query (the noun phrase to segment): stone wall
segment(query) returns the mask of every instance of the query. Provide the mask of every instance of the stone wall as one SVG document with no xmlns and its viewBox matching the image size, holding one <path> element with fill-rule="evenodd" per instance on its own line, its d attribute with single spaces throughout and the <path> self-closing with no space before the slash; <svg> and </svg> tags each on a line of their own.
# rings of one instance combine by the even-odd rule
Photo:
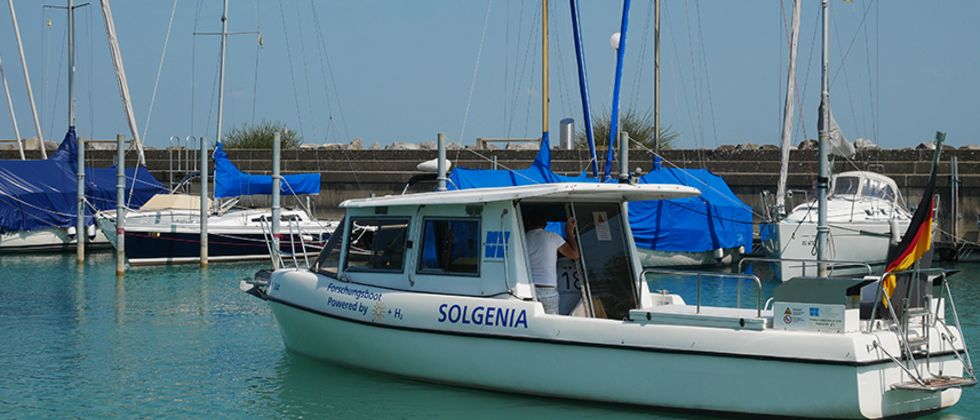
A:
<svg viewBox="0 0 980 420">
<path fill-rule="evenodd" d="M 337 205 L 345 199 L 368 197 L 372 195 L 400 194 L 410 177 L 421 173 L 416 170 L 417 163 L 437 157 L 434 150 L 303 150 L 283 151 L 282 165 L 283 173 L 320 172 L 322 177 L 322 194 L 311 199 L 318 216 L 328 217 L 340 214 Z M 779 150 L 742 150 L 729 148 L 714 150 L 672 150 L 664 152 L 664 158 L 677 166 L 691 168 L 706 168 L 723 177 L 741 199 L 753 206 L 758 216 L 763 214 L 762 197 L 764 191 L 774 192 L 779 170 Z M 932 154 L 930 150 L 903 149 L 899 150 L 863 150 L 851 163 L 838 161 L 834 166 L 834 171 L 865 169 L 881 172 L 895 179 L 909 203 L 916 204 L 928 179 Z M 949 230 L 950 156 L 957 156 L 961 183 L 958 233 L 970 240 L 977 240 L 978 211 L 980 207 L 980 150 L 945 150 L 940 163 L 937 187 L 940 197 L 943 230 Z M 500 168 L 523 168 L 528 166 L 536 156 L 536 151 L 494 150 L 450 150 L 448 156 L 455 166 L 490 169 L 495 157 Z M 147 164 L 152 173 L 165 184 L 181 179 L 188 168 L 187 154 L 168 150 L 147 150 Z M 791 189 L 811 191 L 817 168 L 815 150 L 794 150 L 791 154 L 789 185 Z M 271 152 L 260 150 L 228 150 L 229 156 L 242 171 L 271 174 Z M 587 168 L 588 152 L 556 150 L 553 154 L 553 167 L 558 173 L 575 174 Z M 95 166 L 111 166 L 115 153 L 110 150 L 91 150 L 86 153 L 89 164 Z M 650 168 L 652 157 L 647 151 L 632 150 L 630 167 L 641 168 L 644 172 Z M 268 206 L 268 197 L 248 197 L 244 202 L 257 206 Z M 1 159 L 16 159 L 15 151 L 2 151 Z M 432 189 L 433 183 L 417 185 L 412 191 Z M 198 160 L 196 154 L 190 153 L 191 166 Z M 286 205 L 292 204 L 292 200 L 284 199 Z"/>
</svg>

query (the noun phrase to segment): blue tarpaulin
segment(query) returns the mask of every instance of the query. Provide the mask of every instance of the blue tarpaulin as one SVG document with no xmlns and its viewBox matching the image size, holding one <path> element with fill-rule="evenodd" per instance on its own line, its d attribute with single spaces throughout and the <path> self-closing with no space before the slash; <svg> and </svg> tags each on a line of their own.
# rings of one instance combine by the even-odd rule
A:
<svg viewBox="0 0 980 420">
<path fill-rule="evenodd" d="M 70 127 L 57 151 L 47 160 L 0 160 L 0 232 L 28 231 L 42 228 L 75 226 L 77 210 L 77 140 L 74 128 Z M 86 199 L 97 210 L 115 209 L 116 197 L 116 167 L 106 168 L 86 168 Z M 167 191 L 143 166 L 133 169 L 127 169 L 126 189 L 128 193 L 127 204 L 131 207 L 139 207 L 155 194 Z M 86 208 L 87 223 L 91 223 L 91 208 Z"/>
<path fill-rule="evenodd" d="M 268 195 L 272 193 L 272 177 L 268 175 L 254 175 L 241 172 L 229 159 L 220 142 L 212 153 L 215 164 L 215 185 L 214 198 L 237 197 L 247 195 Z M 313 174 L 296 174 L 283 176 L 280 188 L 280 192 L 284 194 L 320 194 L 320 173 Z"/>
<path fill-rule="evenodd" d="M 720 248 L 735 248 L 741 246 L 751 250 L 752 232 L 752 209 L 736 196 L 722 178 L 705 169 L 662 168 L 655 162 L 653 170 L 641 177 L 639 184 L 676 184 L 699 188 L 701 196 L 663 200 L 630 202 L 629 216 L 634 239 L 638 247 L 661 251 L 702 252 Z"/>
<path fill-rule="evenodd" d="M 656 162 L 652 171 L 639 179 L 638 183 L 655 184 L 678 184 L 697 188 L 703 193 L 698 197 L 664 200 L 630 202 L 629 207 L 630 224 L 637 247 L 646 249 L 674 252 L 703 252 L 720 248 L 751 247 L 752 233 L 752 209 L 735 196 L 723 179 L 705 169 L 664 169 Z M 449 177 L 448 189 L 462 189 L 511 186 L 559 182 L 600 182 L 584 173 L 574 177 L 562 176 L 551 172 L 549 143 L 543 141 L 538 156 L 529 168 L 514 170 L 479 170 L 455 167 Z"/>
</svg>

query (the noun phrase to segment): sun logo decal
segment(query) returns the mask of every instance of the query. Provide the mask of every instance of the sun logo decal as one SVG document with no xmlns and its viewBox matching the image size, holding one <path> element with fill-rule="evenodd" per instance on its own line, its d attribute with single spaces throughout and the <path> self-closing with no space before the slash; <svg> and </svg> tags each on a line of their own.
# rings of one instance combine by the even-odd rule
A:
<svg viewBox="0 0 980 420">
<path fill-rule="evenodd" d="M 385 307 L 384 302 L 378 301 L 374 304 L 372 312 L 373 318 L 372 320 L 375 321 L 383 320 L 385 317 Z"/>
</svg>

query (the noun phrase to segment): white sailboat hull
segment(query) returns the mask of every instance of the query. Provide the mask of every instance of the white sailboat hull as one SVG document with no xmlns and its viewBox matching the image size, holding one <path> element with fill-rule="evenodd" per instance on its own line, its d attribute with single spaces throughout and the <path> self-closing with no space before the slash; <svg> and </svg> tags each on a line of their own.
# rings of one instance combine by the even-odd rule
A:
<svg viewBox="0 0 980 420">
<path fill-rule="evenodd" d="M 833 334 L 658 324 L 639 321 L 622 321 L 544 314 L 540 304 L 511 298 L 484 298 L 402 292 L 342 282 L 303 271 L 274 273 L 267 295 L 287 348 L 295 352 L 335 363 L 429 381 L 526 394 L 597 401 L 690 409 L 800 417 L 873 418 L 939 409 L 956 404 L 962 392 L 958 389 L 930 392 L 892 391 L 892 385 L 909 380 L 899 368 L 870 344 L 876 340 L 897 353 L 895 335 L 886 332 Z M 933 356 L 927 369 L 947 375 L 962 375 L 962 364 L 951 354 Z M 488 322 L 489 308 L 502 309 Z M 502 323 L 501 313 L 510 314 Z"/>
<path fill-rule="evenodd" d="M 783 222 L 769 225 L 763 229 L 770 229 L 768 238 L 764 238 L 763 244 L 769 257 L 787 259 L 778 262 L 779 276 L 783 281 L 803 275 L 816 275 L 816 250 L 815 246 L 817 230 L 814 223 L 802 223 Z M 829 260 L 844 261 L 859 261 L 869 264 L 873 270 L 885 264 L 889 247 L 891 243 L 891 226 L 887 223 L 849 223 L 844 226 L 831 224 L 828 239 L 828 248 L 827 255 Z M 866 267 L 842 263 L 838 266 L 833 268 L 833 274 L 868 274 Z M 899 227 L 903 232 L 907 227 L 908 221 Z"/>
<path fill-rule="evenodd" d="M 75 249 L 76 245 L 75 238 L 64 229 L 56 228 L 51 228 L 25 232 L 8 233 L 0 235 L 0 253 L 35 252 L 61 252 Z M 106 248 L 111 245 L 101 230 L 89 227 L 90 234 L 86 240 L 86 247 L 97 248 Z"/>
</svg>

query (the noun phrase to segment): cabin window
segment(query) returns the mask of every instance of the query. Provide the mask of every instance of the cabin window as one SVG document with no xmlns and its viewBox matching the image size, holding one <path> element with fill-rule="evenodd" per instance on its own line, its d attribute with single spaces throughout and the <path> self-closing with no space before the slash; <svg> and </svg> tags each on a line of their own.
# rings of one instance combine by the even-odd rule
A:
<svg viewBox="0 0 980 420">
<path fill-rule="evenodd" d="M 419 257 L 418 273 L 425 274 L 479 275 L 479 266 L 480 224 L 478 219 L 428 219 L 424 221 L 422 236 L 422 250 Z"/>
<path fill-rule="evenodd" d="M 351 222 L 351 232 L 357 232 L 357 238 L 353 238 L 349 243 L 346 258 L 345 269 L 351 271 L 403 272 L 406 243 L 406 238 L 409 222 L 409 218 L 353 218 Z"/>
<path fill-rule="evenodd" d="M 839 177 L 835 180 L 834 184 L 833 195 L 852 195 L 856 194 L 860 185 L 860 178 L 854 177 Z"/>
<path fill-rule="evenodd" d="M 317 259 L 315 271 L 336 278 L 340 262 L 341 250 L 346 224 L 343 219 L 339 225 L 330 236 L 326 244 Z"/>
</svg>

